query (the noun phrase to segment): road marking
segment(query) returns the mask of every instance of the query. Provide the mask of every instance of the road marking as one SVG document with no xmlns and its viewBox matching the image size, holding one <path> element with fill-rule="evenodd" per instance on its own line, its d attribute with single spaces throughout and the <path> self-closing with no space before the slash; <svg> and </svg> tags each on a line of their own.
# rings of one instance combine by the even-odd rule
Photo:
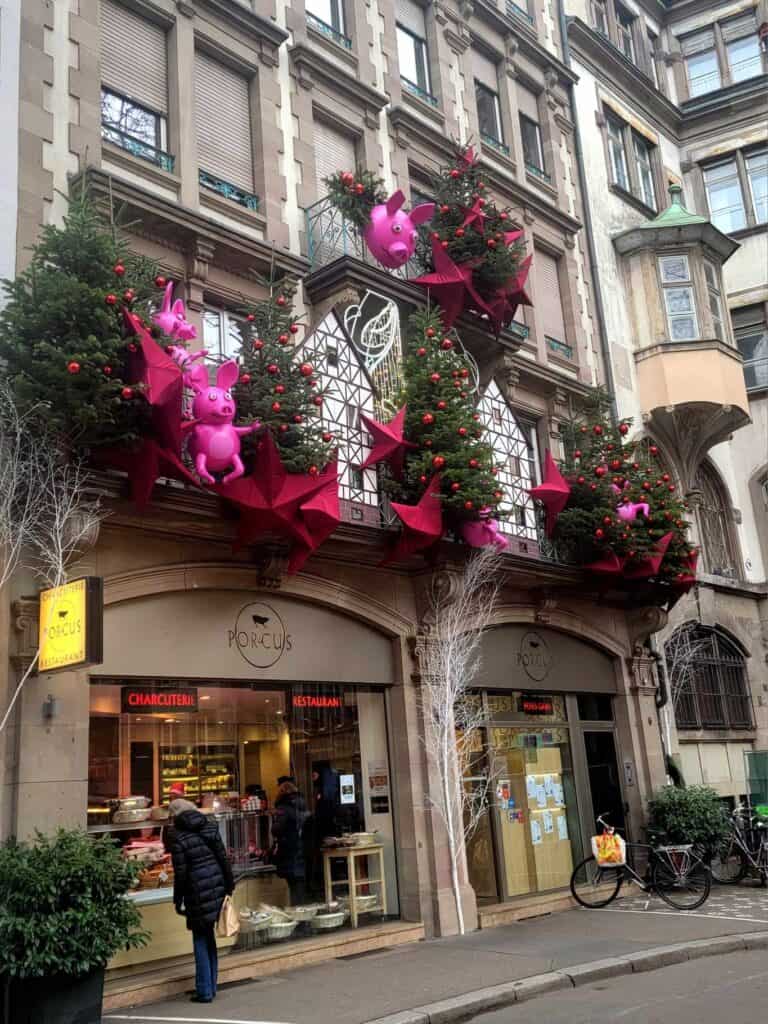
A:
<svg viewBox="0 0 768 1024">
<path fill-rule="evenodd" d="M 700 914 L 692 911 L 665 911 L 639 910 L 603 908 L 595 908 L 600 912 L 651 915 L 662 916 L 676 916 L 693 917 L 710 920 L 721 920 L 721 916 L 717 915 Z M 768 922 L 764 919 L 759 919 L 748 917 L 744 917 L 732 916 L 727 920 L 755 923 L 766 925 Z"/>
<path fill-rule="evenodd" d="M 138 1024 L 150 1024 L 150 1022 L 162 1022 L 162 1024 L 286 1024 L 286 1022 L 273 1022 L 237 1019 L 207 1018 L 172 1017 L 123 1015 L 106 1015 L 103 1020 L 132 1021 Z"/>
</svg>

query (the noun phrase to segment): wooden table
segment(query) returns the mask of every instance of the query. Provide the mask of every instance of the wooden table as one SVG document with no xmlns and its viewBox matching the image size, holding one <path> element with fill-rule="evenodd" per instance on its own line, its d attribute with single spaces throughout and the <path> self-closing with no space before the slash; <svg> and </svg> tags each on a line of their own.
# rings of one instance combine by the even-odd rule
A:
<svg viewBox="0 0 768 1024">
<path fill-rule="evenodd" d="M 331 847 L 323 850 L 323 858 L 326 902 L 330 903 L 335 899 L 334 889 L 341 886 L 348 887 L 351 922 L 353 928 L 358 927 L 358 918 L 361 913 L 379 912 L 387 915 L 387 902 L 383 850 L 382 845 L 362 845 L 351 847 Z M 379 890 L 379 902 L 377 906 L 364 910 L 358 909 L 359 889 L 364 886 L 377 886 Z M 345 879 L 331 880 L 331 860 L 342 860 L 346 862 L 347 874 Z M 358 861 L 366 858 L 367 877 L 358 877 Z M 377 874 L 370 874 L 373 862 L 377 869 Z"/>
</svg>

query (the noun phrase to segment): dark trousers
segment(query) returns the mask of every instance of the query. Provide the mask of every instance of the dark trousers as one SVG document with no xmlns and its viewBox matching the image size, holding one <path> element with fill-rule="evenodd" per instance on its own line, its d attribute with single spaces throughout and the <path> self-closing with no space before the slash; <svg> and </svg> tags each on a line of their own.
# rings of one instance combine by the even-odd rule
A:
<svg viewBox="0 0 768 1024">
<path fill-rule="evenodd" d="M 218 959 L 214 924 L 192 929 L 196 971 L 195 975 L 196 991 L 199 998 L 209 1000 L 215 997 L 217 989 L 217 973 Z"/>
<path fill-rule="evenodd" d="M 300 906 L 306 902 L 306 891 L 305 878 L 302 876 L 289 876 L 286 880 L 288 884 L 290 897 L 290 905 L 294 907 Z"/>
</svg>

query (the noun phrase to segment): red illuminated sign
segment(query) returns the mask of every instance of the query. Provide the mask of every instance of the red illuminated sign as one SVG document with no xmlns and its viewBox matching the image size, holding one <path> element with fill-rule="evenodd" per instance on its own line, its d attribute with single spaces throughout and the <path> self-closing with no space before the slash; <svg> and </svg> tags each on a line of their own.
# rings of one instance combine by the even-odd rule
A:
<svg viewBox="0 0 768 1024">
<path fill-rule="evenodd" d="M 531 695 L 523 694 L 520 699 L 520 711 L 525 714 L 534 715 L 552 715 L 554 712 L 554 707 L 553 698 L 548 696 Z"/>
<path fill-rule="evenodd" d="M 292 707 L 299 709 L 309 708 L 314 709 L 338 709 L 342 708 L 342 702 L 341 697 L 335 696 L 323 696 L 293 695 L 292 700 Z"/>
<path fill-rule="evenodd" d="M 198 691 L 196 687 L 161 688 L 148 686 L 137 686 L 133 687 L 123 687 L 121 693 L 122 713 L 176 712 L 195 712 L 199 711 L 198 698 Z"/>
</svg>

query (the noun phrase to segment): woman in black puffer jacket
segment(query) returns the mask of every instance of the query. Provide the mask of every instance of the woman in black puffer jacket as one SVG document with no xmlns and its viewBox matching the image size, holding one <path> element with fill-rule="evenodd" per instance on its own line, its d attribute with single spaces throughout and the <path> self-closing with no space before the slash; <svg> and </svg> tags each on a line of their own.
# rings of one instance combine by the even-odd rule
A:
<svg viewBox="0 0 768 1024">
<path fill-rule="evenodd" d="M 199 812 L 192 802 L 180 799 L 170 802 L 169 811 L 173 819 L 173 827 L 168 840 L 172 855 L 174 870 L 174 902 L 177 913 L 186 917 L 188 928 L 192 931 L 196 968 L 196 992 L 192 999 L 196 1002 L 211 1002 L 216 995 L 217 979 L 217 956 L 215 928 L 225 896 L 234 893 L 234 883 L 232 871 L 215 821 Z"/>
</svg>

